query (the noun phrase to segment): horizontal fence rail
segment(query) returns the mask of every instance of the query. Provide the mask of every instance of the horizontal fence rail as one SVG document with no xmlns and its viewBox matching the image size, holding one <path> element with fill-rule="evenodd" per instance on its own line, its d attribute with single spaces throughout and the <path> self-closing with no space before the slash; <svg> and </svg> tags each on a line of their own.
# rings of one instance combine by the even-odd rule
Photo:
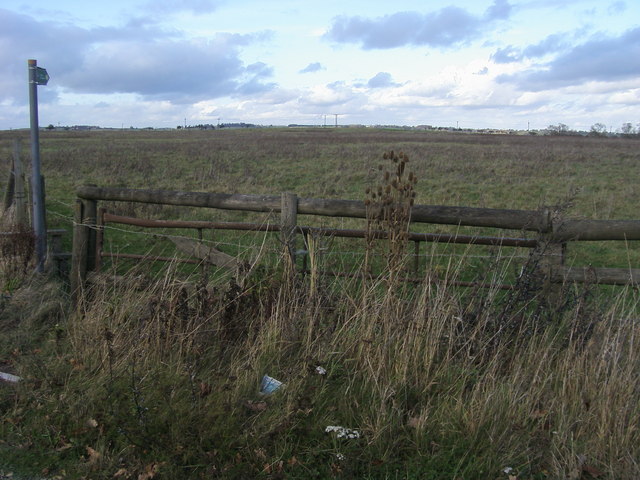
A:
<svg viewBox="0 0 640 480">
<path fill-rule="evenodd" d="M 272 195 L 227 194 L 115 188 L 105 188 L 89 186 L 84 186 L 77 189 L 77 196 L 82 199 L 93 200 L 134 202 L 210 208 L 259 212 L 281 212 L 281 197 Z M 411 222 L 416 223 L 449 224 L 453 225 L 497 228 L 541 232 L 550 232 L 552 228 L 549 210 L 536 211 L 446 206 L 414 205 L 411 211 Z M 366 218 L 366 209 L 364 201 L 305 198 L 297 198 L 297 214 L 352 218 Z"/>
<path fill-rule="evenodd" d="M 422 205 L 413 205 L 411 212 L 411 222 L 416 223 L 424 223 L 496 228 L 503 229 L 532 231 L 540 233 L 553 233 L 553 241 L 640 240 L 640 220 L 564 220 L 555 225 L 551 217 L 551 212 L 548 208 L 540 211 L 467 207 Z M 254 195 L 131 189 L 82 186 L 77 189 L 77 196 L 82 199 L 92 200 L 133 202 L 259 212 L 281 212 L 281 197 L 276 195 Z M 366 218 L 366 208 L 363 201 L 305 198 L 297 198 L 297 214 L 353 218 Z"/>
<path fill-rule="evenodd" d="M 143 219 L 112 214 L 105 211 L 102 217 L 104 223 L 115 223 L 150 228 L 180 228 L 248 231 L 277 232 L 281 231 L 281 226 L 277 224 L 236 222 L 223 222 L 160 220 Z M 539 243 L 537 239 L 502 237 L 474 236 L 469 235 L 422 233 L 410 232 L 407 237 L 409 241 L 415 241 L 478 245 L 535 248 Z M 366 230 L 350 229 L 321 228 L 305 226 L 296 226 L 297 232 L 304 234 L 316 234 L 346 238 L 364 238 L 368 235 Z M 387 232 L 377 230 L 370 233 L 373 237 L 381 239 L 386 238 Z"/>
<path fill-rule="evenodd" d="M 367 219 L 367 209 L 363 201 L 307 198 L 298 198 L 293 192 L 280 195 L 255 195 L 132 189 L 83 186 L 78 188 L 72 259 L 71 285 L 73 293 L 82 288 L 87 272 L 95 269 L 103 256 L 164 261 L 177 261 L 166 257 L 153 257 L 131 254 L 109 254 L 101 252 L 102 236 L 96 234 L 97 227 L 106 223 L 119 223 L 148 228 L 176 228 L 279 232 L 295 264 L 295 234 L 311 235 L 315 234 L 349 238 L 365 238 L 373 233 L 374 238 L 385 238 L 385 232 L 350 229 L 321 228 L 297 225 L 297 214 Z M 640 270 L 563 266 L 566 242 L 612 240 L 625 241 L 640 240 L 640 220 L 582 220 L 557 218 L 551 209 L 523 210 L 424 205 L 413 205 L 411 211 L 411 223 L 444 224 L 458 226 L 482 227 L 535 232 L 538 238 L 493 237 L 483 236 L 408 232 L 408 240 L 416 243 L 415 255 L 417 259 L 419 242 L 436 242 L 458 244 L 521 247 L 544 250 L 540 266 L 551 283 L 576 282 L 587 282 L 637 286 L 640 280 Z M 129 202 L 256 212 L 280 212 L 280 223 L 210 222 L 206 221 L 154 220 L 121 216 L 98 210 L 97 201 Z M 189 263 L 197 263 L 198 260 L 181 259 Z M 468 284 L 478 286 L 473 281 Z"/>
<path fill-rule="evenodd" d="M 623 241 L 640 240 L 640 221 L 634 220 L 573 220 L 567 219 L 555 227 L 552 237 L 554 241 L 560 242 L 565 241 L 599 241 L 616 240 Z"/>
</svg>

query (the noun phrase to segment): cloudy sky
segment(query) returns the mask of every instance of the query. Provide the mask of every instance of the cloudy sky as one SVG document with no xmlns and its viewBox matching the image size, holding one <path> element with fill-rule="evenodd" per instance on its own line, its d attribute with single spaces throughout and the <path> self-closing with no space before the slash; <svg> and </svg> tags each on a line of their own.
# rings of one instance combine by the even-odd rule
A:
<svg viewBox="0 0 640 480">
<path fill-rule="evenodd" d="M 0 6 L 0 129 L 28 127 L 27 59 L 34 57 L 52 78 L 47 86 L 38 86 L 40 125 L 98 125 L 108 127 L 173 127 L 184 124 L 244 122 L 270 125 L 335 123 L 337 113 L 339 124 L 383 124 L 536 129 L 563 122 L 573 129 L 587 129 L 600 122 L 614 131 L 626 122 L 640 123 L 640 2 L 636 0 L 401 0 L 389 1 L 365 0 L 112 0 L 101 2 L 82 0 L 3 0 Z"/>
</svg>

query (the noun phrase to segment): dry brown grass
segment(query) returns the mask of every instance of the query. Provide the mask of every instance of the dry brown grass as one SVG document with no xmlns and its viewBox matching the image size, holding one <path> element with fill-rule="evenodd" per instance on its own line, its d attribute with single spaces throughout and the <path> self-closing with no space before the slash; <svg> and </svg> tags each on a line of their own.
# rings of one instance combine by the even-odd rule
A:
<svg viewBox="0 0 640 480">
<path fill-rule="evenodd" d="M 65 319 L 47 316 L 36 340 L 22 331 L 23 350 L 15 355 L 3 350 L 26 381 L 14 392 L 1 391 L 3 440 L 32 464 L 58 475 L 62 469 L 90 478 L 135 478 L 155 469 L 168 478 L 332 478 L 506 478 L 506 466 L 519 479 L 566 478 L 634 479 L 640 476 L 640 376 L 640 328 L 637 290 L 623 289 L 604 302 L 587 288 L 565 287 L 561 306 L 549 304 L 535 288 L 506 292 L 457 289 L 450 284 L 463 274 L 464 259 L 431 266 L 422 284 L 405 284 L 383 277 L 362 282 L 363 274 L 355 266 L 352 279 L 334 279 L 322 275 L 324 257 L 313 250 L 310 276 L 296 279 L 277 269 L 256 269 L 244 281 L 208 284 L 195 277 L 185 279 L 173 265 L 155 275 L 140 270 L 123 279 L 115 276 L 86 292 L 88 301 Z M 266 373 L 286 383 L 285 389 L 266 397 L 258 395 L 260 379 Z M 360 431 L 362 439 L 344 442 L 324 432 L 327 425 L 340 425 Z M 497 263 L 486 275 L 497 285 L 507 272 Z M 402 270 L 404 263 L 393 261 L 386 266 Z M 326 376 L 314 373 L 317 365 L 327 369 Z M 490 148 L 497 149 L 494 139 L 485 139 Z"/>
</svg>

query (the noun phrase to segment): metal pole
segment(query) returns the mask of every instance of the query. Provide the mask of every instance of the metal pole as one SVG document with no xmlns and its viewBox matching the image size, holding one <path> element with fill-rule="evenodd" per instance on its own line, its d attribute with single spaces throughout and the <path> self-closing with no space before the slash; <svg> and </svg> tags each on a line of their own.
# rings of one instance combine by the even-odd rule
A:
<svg viewBox="0 0 640 480">
<path fill-rule="evenodd" d="M 34 59 L 28 59 L 29 86 L 30 114 L 31 140 L 32 172 L 32 191 L 33 225 L 35 240 L 36 259 L 37 261 L 36 268 L 37 272 L 43 273 L 46 255 L 46 226 L 44 220 L 44 207 L 40 165 L 39 136 L 38 113 L 37 88 L 37 80 L 36 76 L 37 66 L 37 61 Z"/>
</svg>

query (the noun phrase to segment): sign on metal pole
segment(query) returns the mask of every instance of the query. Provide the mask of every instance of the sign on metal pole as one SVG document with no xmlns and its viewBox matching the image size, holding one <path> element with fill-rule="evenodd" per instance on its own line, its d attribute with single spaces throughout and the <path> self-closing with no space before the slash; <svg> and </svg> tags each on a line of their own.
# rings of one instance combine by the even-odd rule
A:
<svg viewBox="0 0 640 480">
<path fill-rule="evenodd" d="M 43 184 L 40 169 L 39 133 L 38 116 L 37 85 L 46 85 L 50 77 L 45 69 L 37 66 L 37 61 L 33 59 L 28 59 L 30 114 L 31 140 L 32 166 L 32 197 L 33 219 L 33 227 L 36 245 L 35 245 L 37 265 L 36 270 L 40 273 L 44 272 L 44 267 L 47 249 Z"/>
<path fill-rule="evenodd" d="M 37 85 L 47 85 L 48 82 L 50 78 L 46 70 L 46 69 L 40 67 L 36 67 L 36 81 Z"/>
</svg>

